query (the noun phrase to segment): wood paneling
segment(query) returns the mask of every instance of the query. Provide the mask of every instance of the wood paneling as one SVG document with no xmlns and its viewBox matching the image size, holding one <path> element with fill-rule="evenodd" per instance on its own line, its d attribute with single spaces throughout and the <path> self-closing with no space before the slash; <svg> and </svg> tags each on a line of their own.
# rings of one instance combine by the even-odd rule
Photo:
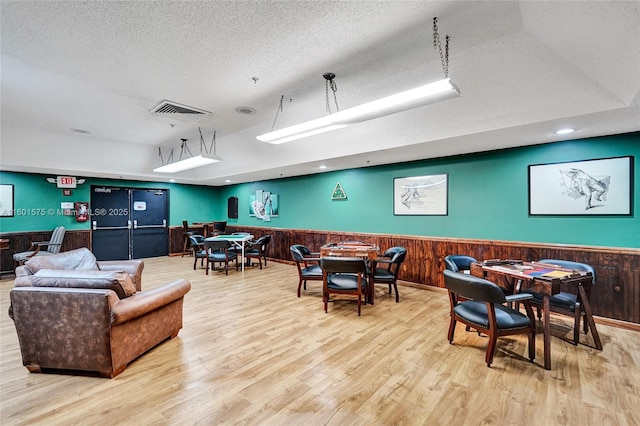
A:
<svg viewBox="0 0 640 426">
<path fill-rule="evenodd" d="M 572 260 L 590 264 L 596 269 L 597 283 L 592 292 L 592 305 L 596 316 L 640 324 L 640 249 L 616 248 L 482 240 L 437 238 L 412 236 L 301 230 L 295 229 L 255 227 L 240 227 L 228 225 L 227 232 L 248 231 L 257 237 L 270 233 L 272 237 L 267 254 L 269 258 L 290 262 L 289 247 L 293 244 L 304 244 L 316 252 L 322 244 L 344 240 L 362 240 L 378 245 L 382 250 L 394 246 L 405 246 L 408 251 L 399 279 L 413 283 L 418 287 L 425 286 L 444 287 L 441 271 L 445 269 L 444 257 L 449 254 L 467 254 L 479 260 L 498 258 L 533 260 L 545 258 L 555 258 Z M 9 239 L 9 249 L 1 251 L 1 271 L 12 271 L 15 265 L 12 259 L 13 253 L 27 250 L 33 241 L 49 241 L 52 230 L 31 232 L 3 233 L 0 237 Z M 91 230 L 67 230 L 62 247 L 63 251 L 81 247 L 91 247 Z M 169 232 L 170 253 L 177 254 L 182 252 L 182 227 L 170 227 Z"/>
<path fill-rule="evenodd" d="M 590 264 L 596 269 L 597 284 L 592 291 L 592 304 L 595 315 L 612 319 L 640 324 L 640 249 L 599 247 L 483 240 L 440 238 L 413 236 L 302 230 L 294 229 L 254 227 L 239 227 L 228 225 L 227 232 L 244 231 L 250 232 L 257 237 L 267 234 L 273 235 L 267 254 L 269 258 L 290 261 L 289 247 L 293 244 L 302 244 L 317 252 L 324 243 L 346 240 L 360 240 L 376 244 L 383 250 L 393 246 L 402 246 L 408 248 L 407 256 L 399 276 L 399 279 L 413 283 L 418 287 L 423 286 L 445 287 L 441 272 L 445 269 L 444 257 L 450 254 L 466 254 L 481 260 L 495 258 L 533 260 L 547 258 L 566 259 Z"/>
<path fill-rule="evenodd" d="M 14 232 L 0 234 L 1 238 L 5 238 L 9 239 L 9 249 L 1 251 L 1 265 L 0 269 L 3 273 L 12 272 L 15 267 L 13 259 L 13 254 L 29 250 L 32 242 L 49 241 L 51 237 L 53 230 L 46 231 Z M 62 244 L 61 251 L 66 251 L 82 247 L 87 247 L 91 249 L 91 230 L 68 230 L 67 228 Z"/>
</svg>

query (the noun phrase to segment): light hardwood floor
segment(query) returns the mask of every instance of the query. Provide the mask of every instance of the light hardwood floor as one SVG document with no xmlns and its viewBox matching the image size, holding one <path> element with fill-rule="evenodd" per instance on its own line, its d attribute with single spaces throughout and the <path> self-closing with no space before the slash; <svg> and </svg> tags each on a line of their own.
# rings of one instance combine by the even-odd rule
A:
<svg viewBox="0 0 640 426">
<path fill-rule="evenodd" d="M 319 283 L 310 282 L 307 291 L 297 299 L 297 271 L 292 265 L 270 262 L 265 269 L 249 268 L 244 272 L 215 272 L 206 277 L 203 268 L 193 272 L 191 257 L 145 259 L 143 291 L 182 276 L 193 283 L 184 305 L 184 327 L 177 338 L 161 344 L 133 362 L 116 379 L 50 374 L 30 374 L 22 364 L 15 329 L 7 311 L 12 278 L 0 281 L 0 393 L 1 425 L 201 425 L 224 424 L 272 425 L 461 425 L 640 425 L 640 333 L 604 325 L 598 325 L 605 350 L 599 351 L 584 345 L 574 346 L 560 338 L 571 336 L 571 324 L 563 317 L 553 317 L 552 371 L 542 369 L 542 334 L 537 335 L 535 364 L 526 361 L 526 335 L 501 338 L 491 369 L 483 362 L 487 339 L 458 325 L 453 346 L 445 338 L 449 321 L 447 293 L 400 286 L 400 303 L 396 304 L 383 285 L 376 288 L 376 304 L 363 306 L 362 316 L 358 318 L 354 301 L 330 302 L 328 315 L 323 310 Z"/>
</svg>

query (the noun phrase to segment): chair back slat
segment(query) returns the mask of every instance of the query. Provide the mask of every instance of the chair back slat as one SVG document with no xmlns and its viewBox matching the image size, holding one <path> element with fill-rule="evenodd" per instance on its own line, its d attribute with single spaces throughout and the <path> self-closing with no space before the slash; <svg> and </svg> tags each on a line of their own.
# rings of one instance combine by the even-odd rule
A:
<svg viewBox="0 0 640 426">
<path fill-rule="evenodd" d="M 54 229 L 47 251 L 53 254 L 60 253 L 61 247 L 64 237 L 66 230 L 64 226 L 59 226 Z"/>
<path fill-rule="evenodd" d="M 356 257 L 326 257 L 321 259 L 321 266 L 322 270 L 331 273 L 366 273 L 366 264 L 363 258 Z"/>
<path fill-rule="evenodd" d="M 224 240 L 206 240 L 206 238 L 203 242 L 205 248 L 209 250 L 218 251 L 227 250 L 231 245 L 230 241 Z"/>
<path fill-rule="evenodd" d="M 505 295 L 499 286 L 487 280 L 470 275 L 458 273 L 448 270 L 444 270 L 445 287 L 452 292 L 465 298 L 483 302 L 498 303 L 502 303 L 506 302 Z"/>
<path fill-rule="evenodd" d="M 456 272 L 458 272 L 461 270 L 470 270 L 471 263 L 478 261 L 474 258 L 466 255 L 449 255 L 445 257 L 445 263 L 446 269 Z"/>
</svg>

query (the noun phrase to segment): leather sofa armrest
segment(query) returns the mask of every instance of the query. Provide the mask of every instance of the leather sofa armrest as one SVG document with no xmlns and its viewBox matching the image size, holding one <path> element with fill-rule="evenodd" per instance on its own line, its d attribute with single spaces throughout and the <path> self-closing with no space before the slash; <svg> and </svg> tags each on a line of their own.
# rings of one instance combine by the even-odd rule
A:
<svg viewBox="0 0 640 426">
<path fill-rule="evenodd" d="M 144 262 L 141 260 L 116 260 L 112 261 L 100 261 L 97 263 L 100 270 L 105 271 L 121 271 L 125 272 L 130 276 L 132 281 L 135 286 L 137 291 L 141 291 L 142 272 L 144 268 Z"/>
<path fill-rule="evenodd" d="M 111 321 L 112 325 L 120 324 L 143 315 L 179 299 L 189 292 L 191 285 L 186 279 L 180 279 L 159 287 L 143 292 L 137 293 L 130 297 L 121 300 L 112 306 L 111 313 Z"/>
<path fill-rule="evenodd" d="M 16 277 L 20 277 L 25 276 L 32 275 L 32 273 L 26 266 L 22 265 L 15 268 L 15 275 Z"/>
</svg>

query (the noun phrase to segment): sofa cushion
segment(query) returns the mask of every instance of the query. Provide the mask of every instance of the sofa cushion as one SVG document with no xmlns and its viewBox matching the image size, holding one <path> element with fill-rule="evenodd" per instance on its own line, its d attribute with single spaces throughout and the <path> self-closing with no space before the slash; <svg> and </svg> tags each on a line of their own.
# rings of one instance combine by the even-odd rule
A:
<svg viewBox="0 0 640 426">
<path fill-rule="evenodd" d="M 113 290 L 121 300 L 136 293 L 136 289 L 128 274 L 120 271 L 66 270 L 56 270 L 42 269 L 35 274 L 25 278 L 29 280 L 16 280 L 14 285 L 19 286 L 48 287 L 71 288 L 106 289 Z"/>
<path fill-rule="evenodd" d="M 95 257 L 91 251 L 86 248 L 81 248 L 47 256 L 35 256 L 26 262 L 25 266 L 34 274 L 43 269 L 56 270 L 98 270 L 97 262 Z"/>
</svg>

